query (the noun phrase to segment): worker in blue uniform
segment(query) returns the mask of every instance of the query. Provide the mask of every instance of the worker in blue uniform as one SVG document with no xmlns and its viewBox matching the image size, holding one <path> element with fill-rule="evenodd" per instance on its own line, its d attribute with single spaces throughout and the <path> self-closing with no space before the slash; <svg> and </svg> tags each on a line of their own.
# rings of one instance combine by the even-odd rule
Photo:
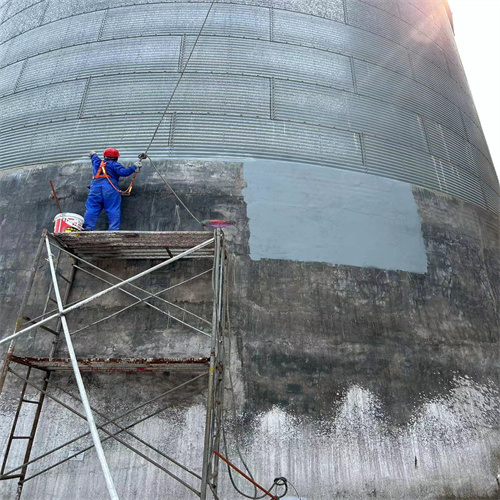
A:
<svg viewBox="0 0 500 500">
<path fill-rule="evenodd" d="M 113 148 L 109 148 L 104 151 L 104 160 L 101 160 L 94 150 L 90 152 L 93 170 L 93 178 L 89 187 L 90 189 L 86 203 L 86 211 L 84 217 L 84 230 L 92 231 L 95 230 L 98 218 L 103 209 L 106 211 L 108 218 L 110 231 L 119 231 L 121 223 L 121 202 L 122 192 L 118 187 L 119 178 L 128 176 L 135 172 L 141 168 L 141 159 L 129 168 L 125 167 L 117 161 L 120 155 L 119 151 Z"/>
</svg>

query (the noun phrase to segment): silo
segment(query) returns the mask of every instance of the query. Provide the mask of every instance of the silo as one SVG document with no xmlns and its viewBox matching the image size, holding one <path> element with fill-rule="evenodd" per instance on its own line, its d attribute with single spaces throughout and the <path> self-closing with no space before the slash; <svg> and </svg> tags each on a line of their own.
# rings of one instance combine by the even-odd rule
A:
<svg viewBox="0 0 500 500">
<path fill-rule="evenodd" d="M 50 225 L 57 210 L 47 182 L 52 179 L 65 210 L 82 214 L 91 173 L 87 152 L 116 146 L 126 164 L 147 148 L 154 164 L 146 162 L 131 196 L 123 200 L 124 231 L 196 231 L 200 219 L 231 219 L 237 223 L 225 231 L 230 256 L 228 348 L 225 411 L 228 456 L 241 467 L 241 456 L 258 482 L 269 488 L 275 477 L 286 476 L 294 486 L 286 495 L 315 500 L 338 498 L 497 498 L 500 471 L 498 365 L 500 271 L 499 252 L 499 185 L 455 44 L 451 16 L 446 0 L 235 0 L 230 2 L 115 0 L 2 0 L 0 9 L 0 191 L 2 337 L 12 331 L 41 231 Z M 123 313 L 77 341 L 77 353 L 123 357 L 163 350 L 171 328 L 143 310 L 141 319 Z M 195 438 L 203 424 L 203 395 L 193 391 L 190 398 L 176 398 L 168 412 L 139 430 L 174 456 L 196 464 L 203 444 Z M 138 458 L 126 458 L 118 442 L 103 444 L 121 499 L 194 498 L 193 493 Z M 89 451 L 80 461 L 68 462 L 32 479 L 23 489 L 22 498 L 107 498 L 96 457 Z M 151 379 L 146 388 L 134 375 L 105 376 L 85 375 L 91 400 L 111 414 L 142 400 L 143 393 L 170 387 L 166 373 Z M 34 448 L 40 453 L 73 436 L 74 420 L 46 403 Z M 6 384 L 1 403 L 2 451 L 12 424 L 18 389 L 12 380 Z M 221 500 L 240 498 L 221 467 L 218 493 Z M 203 313 L 207 297 L 179 294 L 174 301 Z M 14 498 L 16 480 L 0 481 L 0 499 Z M 117 306 L 111 297 L 99 303 L 101 317 L 116 312 Z M 128 276 L 143 264 L 112 264 Z M 76 286 L 80 295 L 97 289 L 83 278 Z M 83 310 L 75 321 L 97 318 L 95 310 Z M 63 375 L 55 381 L 74 390 L 73 378 Z M 238 477 L 237 486 L 252 497 L 254 489 Z M 194 216 L 189 214 L 165 184 L 165 179 Z M 182 341 L 196 354 L 198 340 Z M 152 286 L 174 279 L 167 272 Z"/>
</svg>

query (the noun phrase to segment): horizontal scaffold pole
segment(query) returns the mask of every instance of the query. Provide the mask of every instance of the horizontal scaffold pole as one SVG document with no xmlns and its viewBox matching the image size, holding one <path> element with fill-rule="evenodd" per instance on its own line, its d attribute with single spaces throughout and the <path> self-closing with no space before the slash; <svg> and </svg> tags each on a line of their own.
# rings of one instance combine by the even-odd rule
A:
<svg viewBox="0 0 500 500">
<path fill-rule="evenodd" d="M 165 407 L 150 415 L 139 420 L 113 433 L 103 427 L 108 424 L 102 424 L 99 428 L 109 436 L 102 439 L 102 442 L 113 439 L 120 443 L 143 458 L 150 463 L 154 465 L 167 474 L 189 489 L 198 496 L 200 496 L 199 492 L 194 488 L 157 462 L 135 448 L 117 436 L 141 422 L 165 410 Z M 61 400 L 34 384 L 28 381 L 24 377 L 9 369 L 13 374 L 25 381 L 32 387 L 43 393 L 48 397 L 81 418 L 86 420 L 86 416 L 65 403 Z M 24 483 L 46 472 L 80 454 L 91 449 L 96 445 L 92 445 L 68 456 L 62 460 L 24 479 Z M 205 375 L 204 374 L 195 378 L 197 379 Z M 192 379 L 189 382 L 196 380 Z"/>
<path fill-rule="evenodd" d="M 207 376 L 208 372 L 195 377 L 144 402 L 111 419 L 106 421 L 97 427 L 102 430 L 104 427 L 117 421 L 163 398 L 169 394 L 182 388 L 196 381 L 202 377 Z M 56 447 L 5 473 L 4 476 L 11 476 L 13 473 L 38 461 L 89 435 L 91 431 L 87 431 Z M 40 470 L 30 476 L 24 480 L 26 482 L 59 465 L 93 448 L 93 444 L 68 455 L 69 456 L 45 469 Z M 29 385 L 69 410 L 73 412 L 76 411 L 60 400 L 34 384 L 26 380 L 26 378 L 9 368 L 9 372 L 25 382 Z M 160 409 L 139 419 L 134 421 L 126 426 L 127 430 L 149 419 L 166 410 L 167 406 Z M 103 442 L 122 432 L 120 429 L 102 440 Z M 199 479 L 202 477 L 190 471 L 189 472 Z"/>
<path fill-rule="evenodd" d="M 167 260 L 149 269 L 97 293 L 70 306 L 53 315 L 46 318 L 15 333 L 0 340 L 0 344 L 7 342 L 21 335 L 39 327 L 41 325 L 45 324 L 97 299 L 110 292 L 164 267 L 193 253 L 201 249 L 214 243 L 215 238 L 210 238 L 210 239 Z"/>
</svg>

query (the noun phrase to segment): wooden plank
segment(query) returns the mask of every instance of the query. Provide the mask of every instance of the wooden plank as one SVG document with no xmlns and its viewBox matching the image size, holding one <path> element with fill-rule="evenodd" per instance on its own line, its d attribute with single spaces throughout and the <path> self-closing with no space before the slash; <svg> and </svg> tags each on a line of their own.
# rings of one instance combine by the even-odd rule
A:
<svg viewBox="0 0 500 500">
<path fill-rule="evenodd" d="M 140 372 L 145 373 L 171 371 L 203 371 L 207 369 L 209 364 L 209 358 L 187 358 L 181 359 L 159 358 L 81 358 L 77 359 L 78 365 L 81 371 L 90 372 L 106 372 L 110 373 L 121 372 Z M 13 356 L 11 361 L 27 366 L 39 369 L 53 371 L 71 371 L 72 369 L 70 358 L 55 358 L 23 357 Z"/>
<path fill-rule="evenodd" d="M 203 231 L 165 232 L 123 231 L 102 231 L 98 232 L 58 233 L 50 235 L 62 246 L 78 255 L 100 258 L 138 258 L 142 259 L 155 258 L 169 258 L 206 241 L 212 237 L 212 233 Z M 213 256 L 213 246 L 212 246 L 195 253 L 190 257 Z"/>
</svg>

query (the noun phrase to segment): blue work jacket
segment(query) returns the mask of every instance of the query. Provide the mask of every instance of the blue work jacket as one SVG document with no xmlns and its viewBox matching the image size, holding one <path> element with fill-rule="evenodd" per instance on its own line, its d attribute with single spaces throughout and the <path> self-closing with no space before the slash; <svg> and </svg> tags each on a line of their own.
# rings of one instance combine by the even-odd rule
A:
<svg viewBox="0 0 500 500">
<path fill-rule="evenodd" d="M 130 175 L 136 171 L 137 168 L 134 164 L 130 167 L 125 167 L 118 162 L 109 160 L 105 160 L 107 161 L 105 168 L 106 172 L 111 180 L 115 186 L 118 186 L 118 182 L 120 177 L 126 177 Z M 101 164 L 101 160 L 97 154 L 93 154 L 91 158 L 93 169 L 93 175 L 94 177 L 97 173 Z M 93 179 L 89 187 L 95 185 L 102 183 L 108 183 L 107 179 L 103 177 L 98 179 Z"/>
</svg>

